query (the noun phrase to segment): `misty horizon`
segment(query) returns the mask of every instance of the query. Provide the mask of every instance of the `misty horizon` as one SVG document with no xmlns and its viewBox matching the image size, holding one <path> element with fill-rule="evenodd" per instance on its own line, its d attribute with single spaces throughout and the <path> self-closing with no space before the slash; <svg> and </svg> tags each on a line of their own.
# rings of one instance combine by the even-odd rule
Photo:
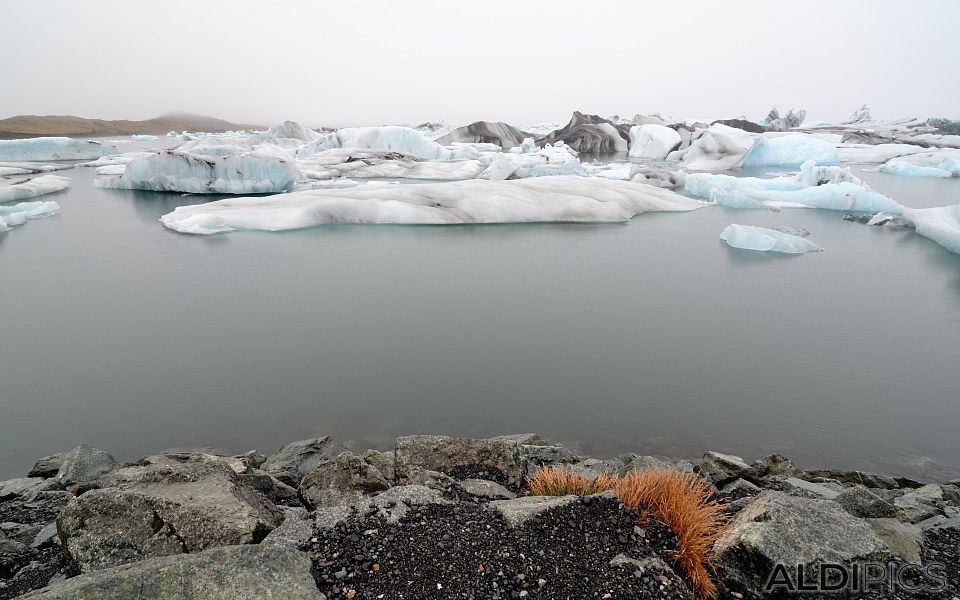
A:
<svg viewBox="0 0 960 600">
<path fill-rule="evenodd" d="M 960 88 L 951 64 L 960 47 L 950 29 L 960 16 L 958 3 L 930 1 L 906 9 L 898 2 L 810 3 L 805 11 L 786 14 L 781 7 L 762 2 L 740 3 L 733 7 L 698 1 L 696 7 L 613 1 L 592 4 L 589 13 L 569 4 L 492 2 L 482 13 L 457 4 L 424 0 L 402 3 L 309 5 L 208 2 L 198 5 L 172 1 L 151 9 L 149 25 L 142 21 L 143 5 L 106 2 L 77 4 L 57 1 L 17 5 L 8 10 L 0 51 L 6 58 L 6 93 L 0 97 L 0 119 L 20 115 L 75 115 L 89 118 L 144 120 L 177 110 L 239 122 L 268 125 L 291 118 L 313 127 L 434 122 L 460 124 L 480 120 L 526 123 L 567 120 L 574 110 L 603 115 L 664 114 L 679 119 L 763 118 L 771 107 L 805 109 L 810 120 L 842 121 L 865 102 L 877 118 L 960 116 L 956 101 Z M 71 48 L 69 56 L 53 50 Z"/>
</svg>

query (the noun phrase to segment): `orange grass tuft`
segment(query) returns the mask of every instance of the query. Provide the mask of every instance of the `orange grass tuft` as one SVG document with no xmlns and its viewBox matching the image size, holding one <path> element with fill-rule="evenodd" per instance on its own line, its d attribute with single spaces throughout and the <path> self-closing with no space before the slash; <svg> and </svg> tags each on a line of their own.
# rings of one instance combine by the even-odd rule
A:
<svg viewBox="0 0 960 600">
<path fill-rule="evenodd" d="M 674 561 L 684 570 L 688 583 L 700 598 L 715 598 L 718 589 L 711 576 L 715 570 L 716 557 L 713 551 L 714 544 L 726 531 L 728 518 L 722 513 L 722 506 L 712 498 L 712 489 L 705 479 L 698 475 L 690 472 L 683 473 L 667 469 L 633 471 L 621 478 L 615 489 L 618 497 L 625 505 L 647 510 L 671 528 L 677 537 L 678 547 L 674 552 Z"/>
<path fill-rule="evenodd" d="M 633 471 L 622 477 L 605 473 L 591 480 L 568 469 L 541 467 L 527 482 L 534 495 L 583 495 L 613 490 L 624 505 L 642 510 L 658 518 L 671 528 L 677 537 L 678 548 L 673 552 L 673 560 L 683 571 L 692 589 L 700 598 L 715 598 L 717 593 L 717 588 L 711 577 L 715 569 L 716 557 L 713 551 L 714 545 L 726 530 L 727 520 L 718 502 L 712 499 L 712 490 L 707 481 L 698 475 L 666 469 Z"/>
<path fill-rule="evenodd" d="M 612 489 L 619 481 L 617 477 L 606 474 L 602 474 L 591 480 L 568 469 L 547 467 L 540 467 L 533 476 L 527 478 L 528 486 L 534 495 L 548 496 L 579 495 L 588 495 L 603 492 Z"/>
</svg>

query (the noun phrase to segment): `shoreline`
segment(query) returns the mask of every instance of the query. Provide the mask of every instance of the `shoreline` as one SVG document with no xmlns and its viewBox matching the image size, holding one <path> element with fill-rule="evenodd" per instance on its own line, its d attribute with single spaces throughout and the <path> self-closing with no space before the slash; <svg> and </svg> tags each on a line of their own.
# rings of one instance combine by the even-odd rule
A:
<svg viewBox="0 0 960 600">
<path fill-rule="evenodd" d="M 769 569 L 782 562 L 911 565 L 928 567 L 927 584 L 935 584 L 937 563 L 960 564 L 960 480 L 938 483 L 847 469 L 798 469 L 790 459 L 776 454 L 755 460 L 709 451 L 695 461 L 629 454 L 607 459 L 586 458 L 531 433 L 479 439 L 416 435 L 398 437 L 392 451 L 348 449 L 329 437 L 295 441 L 268 456 L 255 450 L 233 455 L 196 451 L 164 451 L 122 465 L 104 451 L 85 446 L 40 459 L 25 477 L 0 482 L 0 600 L 51 585 L 30 598 L 118 597 L 125 585 L 156 586 L 167 594 L 224 568 L 239 580 L 254 581 L 231 597 L 253 597 L 267 593 L 261 569 L 280 569 L 288 597 L 336 598 L 401 597 L 532 597 L 689 598 L 695 597 L 683 568 L 671 562 L 677 537 L 667 525 L 619 503 L 614 491 L 594 496 L 532 496 L 526 482 L 543 466 L 591 479 L 603 473 L 619 478 L 633 471 L 659 470 L 691 474 L 708 487 L 725 516 L 733 550 L 716 548 L 720 598 L 762 598 Z M 171 564 L 190 577 L 169 579 Z M 948 578 L 946 590 L 955 595 L 960 583 Z M 223 598 L 210 591 L 190 598 Z M 897 598 L 953 598 L 914 594 Z"/>
</svg>

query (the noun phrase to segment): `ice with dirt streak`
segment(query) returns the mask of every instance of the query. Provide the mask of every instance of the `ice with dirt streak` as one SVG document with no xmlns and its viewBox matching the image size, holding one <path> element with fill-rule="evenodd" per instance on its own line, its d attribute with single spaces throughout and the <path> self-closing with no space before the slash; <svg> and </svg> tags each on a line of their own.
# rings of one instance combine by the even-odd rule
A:
<svg viewBox="0 0 960 600">
<path fill-rule="evenodd" d="M 681 143 L 681 136 L 675 129 L 657 124 L 645 124 L 631 127 L 629 134 L 630 138 L 628 155 L 631 157 L 661 160 L 666 158 L 668 154 L 677 148 Z"/>
<path fill-rule="evenodd" d="M 0 178 L 0 202 L 6 202 L 17 201 L 67 189 L 70 185 L 70 178 L 54 175 L 42 175 L 34 178 Z"/>
<path fill-rule="evenodd" d="M 332 189 L 307 191 L 257 198 L 232 198 L 199 205 L 182 206 L 160 218 L 165 227 L 184 233 L 209 234 L 241 230 L 262 230 L 273 231 L 310 227 L 326 224 L 425 224 L 442 225 L 531 222 L 622 222 L 646 211 L 692 211 L 706 205 L 671 191 L 644 184 L 579 177 L 545 177 L 507 181 L 471 180 L 445 183 L 363 186 L 342 190 Z"/>
</svg>

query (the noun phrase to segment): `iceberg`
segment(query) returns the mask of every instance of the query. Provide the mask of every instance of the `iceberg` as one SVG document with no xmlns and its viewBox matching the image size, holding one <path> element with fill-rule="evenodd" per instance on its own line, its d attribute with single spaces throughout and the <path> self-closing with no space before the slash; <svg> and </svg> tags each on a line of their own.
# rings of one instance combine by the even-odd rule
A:
<svg viewBox="0 0 960 600">
<path fill-rule="evenodd" d="M 690 146 L 685 149 L 673 152 L 668 155 L 666 159 L 682 161 L 684 167 L 691 170 L 716 171 L 728 170 L 739 165 L 753 144 L 756 135 L 739 129 L 720 124 L 714 124 L 705 129 L 699 130 L 696 138 L 692 140 Z"/>
<path fill-rule="evenodd" d="M 60 207 L 56 202 L 50 201 L 36 201 L 32 202 L 27 202 L 9 206 L 0 205 L 0 232 L 8 232 L 15 226 L 22 225 L 28 220 L 52 215 L 58 212 Z"/>
<path fill-rule="evenodd" d="M 2 162 L 0 165 L 0 176 L 41 174 L 43 173 L 72 168 L 75 165 L 63 164 L 53 164 L 53 165 L 34 162 Z"/>
<path fill-rule="evenodd" d="M 296 160 L 301 176 L 308 179 L 324 179 L 344 177 L 359 178 L 387 178 L 453 180 L 469 179 L 477 177 L 489 167 L 489 160 L 438 161 L 424 161 L 413 156 L 396 152 L 376 150 L 362 150 L 347 148 L 337 148 L 318 152 Z"/>
<path fill-rule="evenodd" d="M 840 162 L 837 150 L 833 144 L 804 134 L 776 135 L 766 134 L 757 139 L 745 156 L 742 163 L 742 167 L 763 167 L 768 166 L 791 167 L 798 167 L 808 161 L 812 161 L 818 165 L 836 165 Z"/>
<path fill-rule="evenodd" d="M 157 154 L 135 159 L 128 163 L 122 175 L 96 179 L 95 186 L 104 188 L 203 193 L 245 194 L 252 193 L 274 193 L 290 189 L 299 178 L 299 172 L 295 163 L 286 152 L 276 146 L 262 145 L 255 150 L 232 156 L 205 156 L 177 150 L 167 150 Z"/>
<path fill-rule="evenodd" d="M 817 208 L 835 210 L 902 213 L 904 209 L 899 203 L 871 189 L 848 169 L 835 166 L 816 166 L 813 161 L 807 161 L 797 175 L 767 179 L 702 173 L 687 174 L 683 189 L 694 198 L 706 199 L 729 208 L 764 208 L 768 209 L 793 208 Z"/>
<path fill-rule="evenodd" d="M 863 164 L 874 163 L 884 163 L 891 159 L 916 153 L 923 152 L 925 148 L 911 144 L 890 143 L 878 144 L 865 144 L 841 143 L 836 147 L 841 163 L 859 163 Z"/>
<path fill-rule="evenodd" d="M 526 134 L 503 122 L 494 122 L 478 121 L 451 131 L 436 140 L 440 145 L 450 145 L 456 143 L 492 143 L 505 150 L 511 149 L 521 144 Z"/>
<path fill-rule="evenodd" d="M 773 107 L 763 122 L 764 128 L 768 131 L 782 131 L 799 128 L 806 118 L 806 111 L 801 109 L 796 111 L 790 109 L 786 115 L 781 117 L 777 108 Z"/>
<path fill-rule="evenodd" d="M 298 157 L 305 157 L 320 151 L 339 148 L 384 150 L 398 152 L 426 160 L 476 159 L 481 153 L 470 146 L 461 146 L 453 148 L 447 148 L 427 138 L 420 132 L 412 128 L 399 126 L 384 126 L 382 127 L 365 127 L 341 129 L 333 133 L 321 135 L 315 140 L 299 147 L 294 154 Z"/>
<path fill-rule="evenodd" d="M 132 135 L 131 138 L 134 141 L 139 141 L 143 142 L 150 141 L 154 141 L 158 139 L 158 136 L 154 135 L 144 134 L 138 134 L 136 135 Z"/>
<path fill-rule="evenodd" d="M 64 137 L 46 137 L 10 140 L 0 140 L 0 161 L 28 161 L 85 160 L 94 159 L 119 152 L 115 146 L 109 145 L 94 141 L 80 140 Z"/>
<path fill-rule="evenodd" d="M 538 142 L 540 145 L 562 143 L 570 147 L 575 151 L 583 153 L 605 153 L 628 152 L 629 127 L 625 125 L 616 126 L 607 119 L 594 115 L 584 114 L 576 110 L 567 125 L 554 131 Z"/>
<path fill-rule="evenodd" d="M 810 252 L 822 251 L 823 248 L 800 236 L 778 230 L 761 227 L 736 224 L 731 224 L 722 231 L 720 238 L 730 246 L 734 248 L 761 251 L 768 251 L 792 254 L 800 254 Z"/>
<path fill-rule="evenodd" d="M 628 154 L 630 157 L 660 160 L 665 159 L 668 154 L 679 147 L 681 140 L 680 134 L 672 128 L 656 124 L 645 124 L 631 127 L 629 134 L 630 141 Z"/>
<path fill-rule="evenodd" d="M 70 186 L 70 178 L 54 175 L 43 175 L 30 179 L 0 179 L 0 202 L 10 202 L 38 196 L 63 190 Z"/>
<path fill-rule="evenodd" d="M 577 177 L 546 177 L 533 179 L 501 181 L 473 180 L 445 183 L 363 186 L 342 190 L 332 189 L 307 191 L 257 198 L 231 198 L 198 205 L 181 206 L 160 218 L 164 226 L 183 233 L 210 234 L 240 230 L 261 230 L 274 231 L 310 227 L 325 224 L 431 224 L 435 225 L 540 222 L 622 222 L 646 211 L 689 211 L 702 208 L 705 204 L 653 186 L 626 182 Z"/>
<path fill-rule="evenodd" d="M 897 175 L 916 177 L 930 177 L 941 178 L 960 177 L 960 150 L 937 150 L 916 153 L 891 159 L 877 169 L 878 171 Z"/>
<path fill-rule="evenodd" d="M 934 241 L 951 252 L 960 254 L 960 205 L 949 206 L 921 209 L 904 208 L 904 216 L 912 222 L 917 233 Z"/>
</svg>

